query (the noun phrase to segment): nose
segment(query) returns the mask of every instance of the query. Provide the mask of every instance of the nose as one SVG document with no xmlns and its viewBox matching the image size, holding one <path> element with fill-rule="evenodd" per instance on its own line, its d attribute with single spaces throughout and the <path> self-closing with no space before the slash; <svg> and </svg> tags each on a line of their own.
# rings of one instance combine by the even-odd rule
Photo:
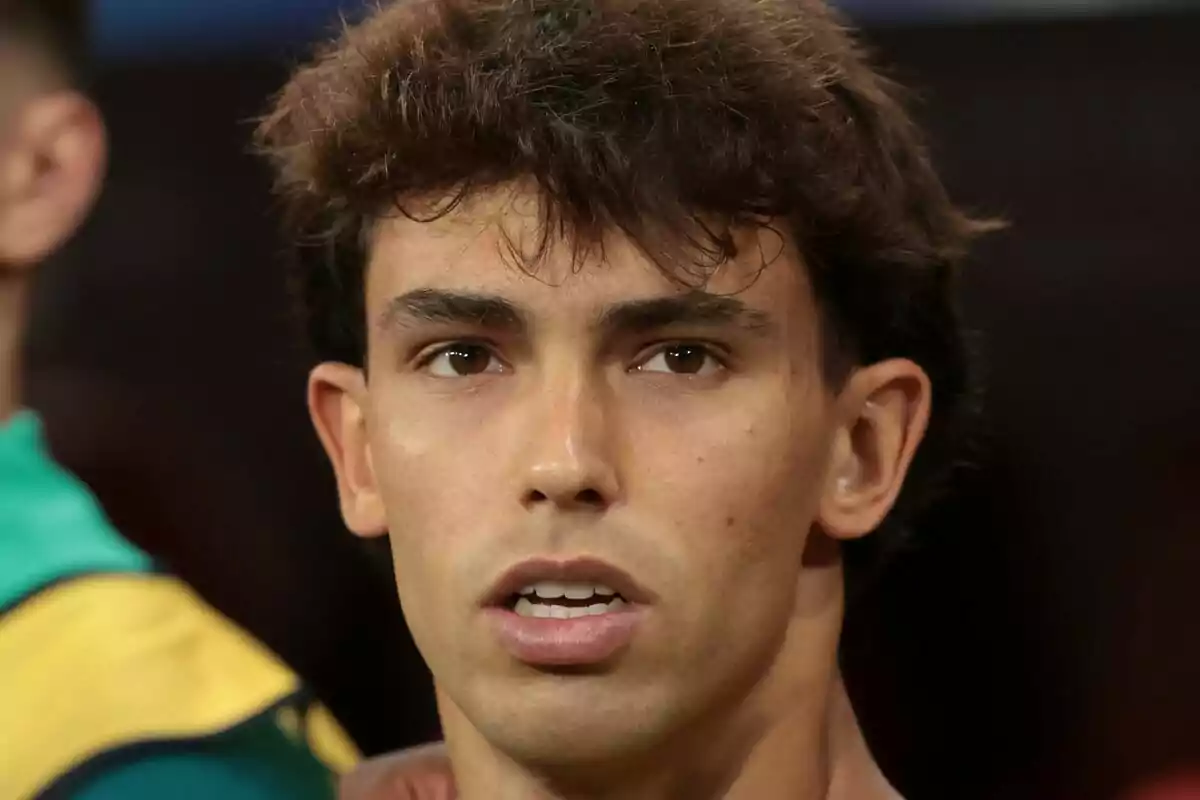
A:
<svg viewBox="0 0 1200 800">
<path fill-rule="evenodd" d="M 522 502 L 529 509 L 546 506 L 564 510 L 604 510 L 617 501 L 620 491 L 618 473 L 613 461 L 607 428 L 608 416 L 602 390 L 577 377 L 558 387 L 540 386 L 539 402 L 530 405 L 534 412 L 528 424 L 527 448 L 523 468 Z"/>
</svg>

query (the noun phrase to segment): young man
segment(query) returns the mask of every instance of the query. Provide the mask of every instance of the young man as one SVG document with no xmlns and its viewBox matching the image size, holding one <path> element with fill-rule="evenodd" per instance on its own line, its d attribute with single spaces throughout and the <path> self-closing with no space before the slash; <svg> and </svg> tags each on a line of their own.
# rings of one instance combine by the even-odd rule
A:
<svg viewBox="0 0 1200 800">
<path fill-rule="evenodd" d="M 258 132 L 300 249 L 301 282 L 321 363 L 310 376 L 309 410 L 337 475 L 344 520 L 361 537 L 390 534 L 397 584 L 407 621 L 433 674 L 457 789 L 465 800 L 699 798 L 880 799 L 895 795 L 871 759 L 840 683 L 836 655 L 845 599 L 903 534 L 897 524 L 927 497 L 943 471 L 967 388 L 967 363 L 952 294 L 956 268 L 972 239 L 992 225 L 971 220 L 949 202 L 895 88 L 872 71 L 848 31 L 819 0 L 417 0 L 384 3 L 293 75 Z"/>
<path fill-rule="evenodd" d="M 35 414 L 21 408 L 19 355 L 25 314 L 36 266 L 75 232 L 99 192 L 105 159 L 105 134 L 99 113 L 76 88 L 72 59 L 85 28 L 83 1 L 0 0 L 0 573 L 0 798 L 56 797 L 92 800 L 154 798 L 332 798 L 334 769 L 349 767 L 354 751 L 325 711 L 308 699 L 295 676 L 270 653 L 206 606 L 179 581 L 155 572 L 148 557 L 125 541 L 110 525 L 86 487 L 51 461 Z"/>
</svg>

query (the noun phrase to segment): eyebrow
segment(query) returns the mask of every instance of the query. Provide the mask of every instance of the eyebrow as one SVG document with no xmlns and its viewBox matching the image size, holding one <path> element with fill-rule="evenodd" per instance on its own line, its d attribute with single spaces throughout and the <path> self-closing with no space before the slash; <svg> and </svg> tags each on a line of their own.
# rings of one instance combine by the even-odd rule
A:
<svg viewBox="0 0 1200 800">
<path fill-rule="evenodd" d="M 738 298 L 695 291 L 683 295 L 627 301 L 610 306 L 602 312 L 595 326 L 606 335 L 635 335 L 671 327 L 695 327 L 712 328 L 733 326 L 757 335 L 763 335 L 774 327 L 768 314 L 748 306 Z M 384 329 L 414 323 L 459 324 L 516 332 L 527 331 L 530 326 L 528 315 L 511 302 L 498 296 L 430 289 L 418 289 L 399 296 L 390 301 L 379 317 L 379 326 Z"/>
<path fill-rule="evenodd" d="M 751 308 L 735 297 L 715 295 L 696 291 L 683 295 L 625 302 L 611 307 L 604 312 L 598 326 L 607 334 L 638 334 L 669 327 L 691 327 L 714 328 L 733 326 L 761 336 L 773 328 L 769 315 L 762 311 Z"/>
<path fill-rule="evenodd" d="M 521 331 L 528 327 L 526 318 L 516 306 L 504 299 L 496 296 L 428 289 L 420 289 L 399 296 L 391 300 L 380 316 L 379 325 L 383 329 L 415 322 L 450 324 L 462 324 L 514 331 Z"/>
</svg>

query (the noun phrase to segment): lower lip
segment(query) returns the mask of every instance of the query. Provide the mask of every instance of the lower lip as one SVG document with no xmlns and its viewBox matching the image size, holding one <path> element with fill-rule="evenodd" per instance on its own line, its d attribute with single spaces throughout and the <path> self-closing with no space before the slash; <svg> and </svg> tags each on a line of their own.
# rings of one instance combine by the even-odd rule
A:
<svg viewBox="0 0 1200 800">
<path fill-rule="evenodd" d="M 602 614 L 566 619 L 526 617 L 504 608 L 488 608 L 487 615 L 503 647 L 516 659 L 527 664 L 539 666 L 580 666 L 600 664 L 612 658 L 630 644 L 642 615 L 637 607 L 626 607 L 622 609 Z"/>
</svg>

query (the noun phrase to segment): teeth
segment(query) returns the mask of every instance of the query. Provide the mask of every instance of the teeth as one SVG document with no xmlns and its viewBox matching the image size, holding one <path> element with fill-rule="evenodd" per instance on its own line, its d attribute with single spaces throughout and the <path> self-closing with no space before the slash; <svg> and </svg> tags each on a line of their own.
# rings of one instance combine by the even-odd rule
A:
<svg viewBox="0 0 1200 800">
<path fill-rule="evenodd" d="M 587 599 L 596 596 L 603 598 L 613 597 L 617 592 L 604 585 L 587 583 L 564 583 L 553 581 L 542 581 L 525 587 L 518 593 L 522 596 L 535 596 L 541 599 L 555 599 L 563 597 L 579 600 Z"/>
<path fill-rule="evenodd" d="M 611 596 L 615 594 L 612 590 L 604 586 L 598 585 L 574 584 L 567 586 L 565 596 L 570 599 L 587 599 L 595 595 L 604 596 Z"/>
<path fill-rule="evenodd" d="M 534 589 L 537 596 L 542 599 L 553 599 L 563 597 L 565 593 L 566 587 L 562 584 L 550 581 L 545 581 L 534 585 Z"/>
<path fill-rule="evenodd" d="M 600 615 L 618 610 L 625 605 L 624 601 L 615 597 L 607 603 L 595 603 L 585 607 L 576 607 L 543 603 L 536 603 L 525 597 L 520 597 L 514 607 L 514 611 L 518 616 L 538 618 L 570 619 L 596 615 Z"/>
</svg>

